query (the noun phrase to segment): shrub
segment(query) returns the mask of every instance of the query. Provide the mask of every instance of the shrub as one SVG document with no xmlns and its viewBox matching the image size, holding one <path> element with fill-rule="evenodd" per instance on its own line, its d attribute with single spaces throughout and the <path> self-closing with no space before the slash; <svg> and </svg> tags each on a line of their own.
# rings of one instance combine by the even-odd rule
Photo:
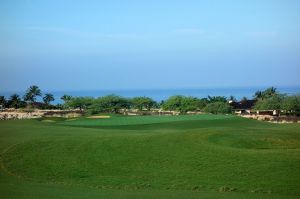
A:
<svg viewBox="0 0 300 199">
<path fill-rule="evenodd" d="M 93 104 L 94 98 L 88 97 L 72 97 L 67 103 L 67 107 L 74 108 L 79 108 L 80 110 L 85 109 L 86 109 L 91 105 Z"/>
<path fill-rule="evenodd" d="M 281 105 L 282 110 L 283 110 L 288 114 L 296 115 L 300 115 L 300 95 L 294 95 L 292 96 L 288 96 L 283 99 L 282 106 Z"/>
<path fill-rule="evenodd" d="M 145 109 L 150 110 L 150 109 L 155 107 L 157 104 L 154 100 L 148 97 L 135 97 L 131 99 L 132 107 L 141 110 Z"/>
<path fill-rule="evenodd" d="M 187 97 L 179 95 L 175 95 L 177 96 L 172 96 L 165 101 L 162 105 L 162 108 L 165 110 L 178 111 L 182 113 L 186 113 L 188 111 L 198 111 L 203 109 L 207 103 L 206 100 L 197 98 L 195 97 Z"/>
<path fill-rule="evenodd" d="M 222 114 L 231 113 L 232 111 L 232 107 L 226 102 L 215 102 L 207 104 L 205 108 L 204 109 L 205 112 L 216 114 Z"/>
<path fill-rule="evenodd" d="M 272 96 L 271 97 L 259 99 L 255 104 L 254 108 L 257 110 L 280 110 L 285 96 L 281 94 L 277 94 Z"/>
<path fill-rule="evenodd" d="M 97 113 L 103 112 L 116 113 L 120 111 L 120 109 L 126 109 L 130 107 L 130 102 L 128 99 L 115 95 L 108 95 L 106 96 L 100 97 L 93 101 L 93 103 L 89 108 L 90 113 L 94 114 Z"/>
</svg>

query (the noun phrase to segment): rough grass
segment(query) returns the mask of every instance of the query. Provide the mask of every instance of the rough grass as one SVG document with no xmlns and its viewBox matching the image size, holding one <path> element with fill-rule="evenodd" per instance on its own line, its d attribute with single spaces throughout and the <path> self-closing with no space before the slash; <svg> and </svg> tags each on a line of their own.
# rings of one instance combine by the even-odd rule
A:
<svg viewBox="0 0 300 199">
<path fill-rule="evenodd" d="M 145 116 L 113 117 L 103 120 L 81 118 L 74 121 L 50 119 L 54 122 L 42 122 L 37 120 L 19 121 L 0 121 L 0 144 L 1 154 L 0 190 L 4 198 L 51 198 L 60 196 L 60 198 L 94 198 L 98 197 L 109 198 L 252 198 L 294 198 L 300 196 L 300 124 L 273 124 L 231 116 L 213 115 L 199 115 L 197 116 Z M 37 193 L 26 196 L 22 193 Z"/>
</svg>

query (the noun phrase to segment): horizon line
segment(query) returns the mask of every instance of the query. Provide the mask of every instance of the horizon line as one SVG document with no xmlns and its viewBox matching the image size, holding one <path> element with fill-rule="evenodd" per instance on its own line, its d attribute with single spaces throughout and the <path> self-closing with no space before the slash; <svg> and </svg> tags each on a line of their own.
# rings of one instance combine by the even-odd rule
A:
<svg viewBox="0 0 300 199">
<path fill-rule="evenodd" d="M 43 89 L 39 86 L 43 93 L 48 92 L 68 92 L 85 91 L 89 92 L 90 91 L 133 91 L 152 90 L 188 90 L 207 89 L 247 89 L 245 88 L 252 89 L 265 89 L 270 87 L 274 87 L 278 89 L 285 88 L 299 88 L 299 93 L 300 91 L 300 85 L 273 85 L 265 86 L 267 85 L 264 85 L 260 86 L 226 86 L 206 87 L 174 87 L 154 88 L 111 88 L 105 89 L 101 88 L 97 89 L 96 88 L 90 89 L 69 89 L 59 90 L 45 89 L 43 92 Z M 24 92 L 28 89 L 23 89 L 25 90 L 13 90 L 7 91 L 9 90 L 4 91 L 0 91 L 0 93 L 17 93 Z"/>
</svg>

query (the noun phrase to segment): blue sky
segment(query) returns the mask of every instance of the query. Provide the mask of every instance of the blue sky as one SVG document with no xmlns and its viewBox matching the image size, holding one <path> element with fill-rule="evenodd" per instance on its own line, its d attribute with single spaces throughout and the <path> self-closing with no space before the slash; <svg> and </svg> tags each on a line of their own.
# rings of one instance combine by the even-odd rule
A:
<svg viewBox="0 0 300 199">
<path fill-rule="evenodd" d="M 233 0 L 220 0 L 194 1 L 184 0 L 180 1 L 172 0 L 159 1 L 153 0 L 118 0 L 101 1 L 51 0 L 47 1 L 31 0 L 16 1 L 12 0 L 0 0 L 0 91 L 16 91 L 25 90 L 29 85 L 36 84 L 46 90 L 138 89 L 149 88 L 197 88 L 220 87 L 279 86 L 300 86 L 300 0 L 253 0 L 249 1 Z"/>
</svg>

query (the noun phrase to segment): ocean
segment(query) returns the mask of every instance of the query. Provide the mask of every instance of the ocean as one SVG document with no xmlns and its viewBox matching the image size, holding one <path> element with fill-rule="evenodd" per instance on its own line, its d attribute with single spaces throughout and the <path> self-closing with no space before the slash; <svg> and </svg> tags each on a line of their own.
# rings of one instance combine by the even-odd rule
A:
<svg viewBox="0 0 300 199">
<path fill-rule="evenodd" d="M 46 93 L 53 93 L 55 100 L 53 104 L 63 103 L 61 99 L 60 101 L 60 97 L 66 94 L 73 96 L 82 96 L 97 97 L 106 95 L 113 94 L 119 95 L 124 97 L 128 97 L 145 96 L 150 97 L 157 101 L 165 100 L 169 97 L 173 95 L 179 95 L 192 96 L 202 98 L 209 96 L 207 95 L 214 96 L 223 96 L 228 97 L 232 95 L 238 100 L 244 97 L 251 99 L 257 90 L 263 90 L 267 87 L 245 87 L 241 88 L 201 88 L 171 89 L 137 89 L 103 90 L 81 90 L 75 91 L 77 90 L 71 91 L 49 91 L 41 92 Z M 296 86 L 292 87 L 276 87 L 279 92 L 289 94 L 287 95 L 296 94 L 300 94 L 300 86 Z M 24 92 L 0 92 L 0 95 L 4 95 L 7 98 L 13 94 L 16 93 L 23 97 Z M 37 101 L 41 101 L 41 97 L 38 97 Z"/>
</svg>

